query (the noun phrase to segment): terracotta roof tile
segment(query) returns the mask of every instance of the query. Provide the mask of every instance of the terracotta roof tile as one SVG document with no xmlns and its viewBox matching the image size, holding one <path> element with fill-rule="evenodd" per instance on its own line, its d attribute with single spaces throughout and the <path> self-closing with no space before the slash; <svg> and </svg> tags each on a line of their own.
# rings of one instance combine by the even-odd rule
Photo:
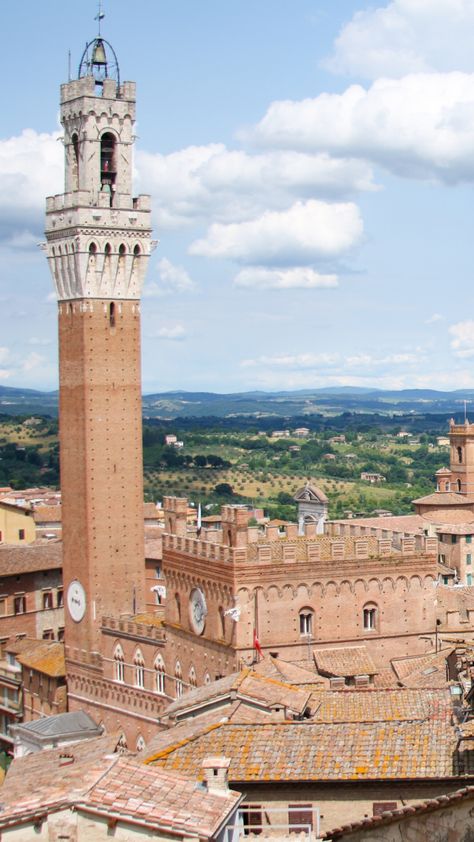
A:
<svg viewBox="0 0 474 842">
<path fill-rule="evenodd" d="M 311 722 L 292 722 L 242 725 L 231 722 L 205 728 L 203 732 L 149 756 L 146 761 L 194 778 L 199 776 L 203 758 L 211 753 L 231 756 L 229 780 L 234 782 L 255 781 L 345 781 L 450 778 L 460 773 L 459 759 L 456 753 L 457 735 L 454 728 L 442 718 L 433 720 L 330 724 L 315 724 Z M 468 774 L 474 773 L 474 764 L 468 751 L 463 757 L 469 763 Z"/>
<path fill-rule="evenodd" d="M 373 675 L 377 673 L 377 669 L 366 647 L 362 646 L 343 647 L 319 649 L 312 650 L 318 671 L 321 673 L 333 676 L 338 676 Z"/>
<path fill-rule="evenodd" d="M 62 546 L 60 542 L 50 542 L 47 544 L 35 544 L 26 546 L 12 545 L 0 545 L 0 577 L 44 570 L 60 569 L 62 565 Z"/>
<path fill-rule="evenodd" d="M 450 724 L 452 713 L 452 700 L 449 690 L 432 690 L 402 689 L 401 688 L 385 690 L 365 689 L 361 690 L 350 689 L 337 691 L 330 691 L 317 694 L 316 708 L 311 721 L 332 723 L 343 722 L 382 722 L 422 721 L 430 719 L 441 719 Z"/>
<path fill-rule="evenodd" d="M 84 803 L 85 809 L 89 806 L 139 819 L 149 825 L 179 829 L 188 833 L 204 836 L 213 836 L 231 810 L 237 806 L 241 797 L 239 793 L 227 792 L 215 794 L 197 786 L 195 782 L 184 779 L 171 772 L 155 767 L 146 766 L 133 759 L 124 757 L 120 759 L 92 789 Z"/>
<path fill-rule="evenodd" d="M 66 675 L 64 652 L 64 644 L 60 642 L 46 641 L 42 641 L 41 645 L 36 646 L 20 653 L 17 659 L 24 667 L 38 671 L 51 677 L 62 677 Z"/>
<path fill-rule="evenodd" d="M 446 668 L 446 659 L 454 650 L 452 648 L 444 649 L 437 653 L 429 653 L 425 655 L 402 658 L 396 658 L 391 661 L 393 668 L 400 681 L 405 687 L 418 688 L 427 687 L 425 688 L 446 687 L 448 683 Z"/>
<path fill-rule="evenodd" d="M 40 505 L 33 510 L 34 520 L 36 524 L 43 523 L 53 523 L 57 522 L 61 523 L 62 519 L 62 510 L 61 505 L 52 506 Z"/>
</svg>

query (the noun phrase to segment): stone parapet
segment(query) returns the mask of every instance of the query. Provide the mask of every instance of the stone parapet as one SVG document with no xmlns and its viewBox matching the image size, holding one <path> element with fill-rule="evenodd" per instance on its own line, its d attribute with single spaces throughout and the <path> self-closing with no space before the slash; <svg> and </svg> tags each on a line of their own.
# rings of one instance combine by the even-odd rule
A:
<svg viewBox="0 0 474 842">
<path fill-rule="evenodd" d="M 266 564 L 278 562 L 292 563 L 299 562 L 336 561 L 346 559 L 362 559 L 410 557 L 416 555 L 437 558 L 438 548 L 438 539 L 419 536 L 402 537 L 399 546 L 395 546 L 389 538 L 378 538 L 373 536 L 333 538 L 327 535 L 316 536 L 312 539 L 304 536 L 288 540 L 261 541 L 250 543 L 243 547 L 234 548 L 202 540 L 168 534 L 163 535 L 163 550 L 181 553 L 191 556 L 228 563 L 240 563 L 244 562 Z"/>
<path fill-rule="evenodd" d="M 130 618 L 118 618 L 106 616 L 102 618 L 102 624 L 101 629 L 103 633 L 116 635 L 120 637 L 125 637 L 150 641 L 156 641 L 164 643 L 166 639 L 166 633 L 164 628 L 156 624 L 148 624 L 146 621 L 140 622 Z"/>
</svg>

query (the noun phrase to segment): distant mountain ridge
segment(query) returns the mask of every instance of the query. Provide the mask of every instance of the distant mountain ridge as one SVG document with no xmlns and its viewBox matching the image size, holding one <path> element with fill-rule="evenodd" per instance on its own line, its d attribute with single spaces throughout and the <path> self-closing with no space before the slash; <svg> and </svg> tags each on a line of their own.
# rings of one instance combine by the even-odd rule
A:
<svg viewBox="0 0 474 842">
<path fill-rule="evenodd" d="M 242 416 L 290 418 L 294 416 L 310 416 L 315 414 L 332 415 L 348 412 L 356 413 L 401 414 L 411 413 L 420 414 L 455 414 L 459 418 L 464 412 L 463 402 L 467 400 L 469 413 L 469 404 L 474 402 L 474 389 L 443 391 L 428 389 L 383 390 L 360 387 L 333 387 L 293 391 L 283 390 L 274 392 L 254 391 L 229 393 L 197 392 L 179 390 L 143 395 L 143 414 L 147 417 L 168 420 L 190 417 L 231 417 Z M 0 414 L 16 415 L 23 414 L 37 414 L 56 415 L 58 410 L 58 391 L 42 391 L 0 385 Z"/>
</svg>

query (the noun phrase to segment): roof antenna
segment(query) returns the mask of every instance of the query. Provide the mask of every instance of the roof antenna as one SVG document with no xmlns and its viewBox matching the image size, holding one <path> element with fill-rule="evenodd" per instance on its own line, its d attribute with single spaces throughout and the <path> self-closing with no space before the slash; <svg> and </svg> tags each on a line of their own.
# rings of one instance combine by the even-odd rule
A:
<svg viewBox="0 0 474 842">
<path fill-rule="evenodd" d="M 101 23 L 102 19 L 106 16 L 102 9 L 102 0 L 98 0 L 98 13 L 95 17 L 94 19 L 98 21 L 98 36 L 100 39 L 101 35 Z"/>
<path fill-rule="evenodd" d="M 71 51 L 69 48 L 68 53 L 68 82 L 72 81 L 71 80 Z"/>
</svg>

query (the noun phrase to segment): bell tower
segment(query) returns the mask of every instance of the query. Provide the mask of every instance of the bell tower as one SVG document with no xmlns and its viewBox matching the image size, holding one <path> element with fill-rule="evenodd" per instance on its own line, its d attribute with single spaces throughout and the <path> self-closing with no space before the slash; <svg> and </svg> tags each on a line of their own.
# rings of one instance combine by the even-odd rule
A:
<svg viewBox="0 0 474 842">
<path fill-rule="evenodd" d="M 69 664 L 90 663 L 100 651 L 101 617 L 131 616 L 145 608 L 140 349 L 140 292 L 152 246 L 149 196 L 132 196 L 132 161 L 135 113 L 135 83 L 121 82 L 118 61 L 110 44 L 99 36 L 87 45 L 79 66 L 78 78 L 61 86 L 60 118 L 64 131 L 65 167 L 65 193 L 47 198 L 46 219 L 47 255 L 58 299 L 60 408 L 60 452 L 64 562 L 63 567 L 66 602 L 66 656 Z"/>
</svg>

